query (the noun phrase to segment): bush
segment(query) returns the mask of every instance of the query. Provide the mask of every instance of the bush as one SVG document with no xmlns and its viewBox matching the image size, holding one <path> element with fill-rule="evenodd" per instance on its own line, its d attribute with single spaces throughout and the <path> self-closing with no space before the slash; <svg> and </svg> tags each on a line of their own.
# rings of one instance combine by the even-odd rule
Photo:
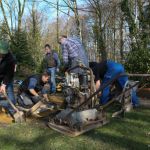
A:
<svg viewBox="0 0 150 150">
<path fill-rule="evenodd" d="M 150 50 L 148 49 L 138 49 L 140 50 L 136 50 L 129 52 L 128 56 L 127 54 L 127 59 L 125 65 L 126 70 L 130 73 L 138 73 L 145 74 L 150 73 Z"/>
</svg>

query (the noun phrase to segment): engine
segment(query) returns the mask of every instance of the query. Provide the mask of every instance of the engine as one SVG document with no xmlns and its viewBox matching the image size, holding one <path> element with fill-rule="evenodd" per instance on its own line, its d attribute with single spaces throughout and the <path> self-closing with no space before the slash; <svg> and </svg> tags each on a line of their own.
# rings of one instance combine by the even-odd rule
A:
<svg viewBox="0 0 150 150">
<path fill-rule="evenodd" d="M 50 119 L 50 121 L 49 126 L 62 132 L 66 132 L 67 134 L 69 129 L 72 132 L 77 131 L 75 130 L 79 131 L 85 128 L 89 125 L 90 126 L 93 122 L 98 124 L 102 124 L 104 119 L 103 113 L 99 112 L 96 108 L 93 107 L 95 103 L 95 97 L 94 97 L 90 99 L 92 101 L 89 101 L 89 97 L 90 97 L 92 93 L 94 93 L 95 88 L 93 75 L 91 69 L 84 67 L 80 66 L 81 70 L 82 68 L 83 70 L 82 74 L 70 72 L 69 71 L 66 75 L 66 80 L 63 86 L 63 92 L 65 99 L 65 108 L 58 113 L 54 118 Z"/>
<path fill-rule="evenodd" d="M 88 98 L 90 94 L 90 90 L 89 86 L 90 79 L 87 71 L 83 71 L 85 72 L 80 75 L 75 73 L 68 73 L 66 76 L 66 83 L 64 87 L 63 92 L 65 99 L 66 107 L 69 108 L 74 108 L 78 106 L 82 103 Z"/>
</svg>

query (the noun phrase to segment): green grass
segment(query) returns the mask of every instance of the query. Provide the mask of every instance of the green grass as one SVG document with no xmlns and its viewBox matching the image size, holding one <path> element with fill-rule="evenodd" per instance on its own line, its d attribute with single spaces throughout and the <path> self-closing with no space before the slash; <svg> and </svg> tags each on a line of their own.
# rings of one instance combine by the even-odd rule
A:
<svg viewBox="0 0 150 150">
<path fill-rule="evenodd" d="M 52 130 L 48 128 L 43 128 L 43 126 L 36 123 L 25 123 L 21 125 L 17 124 L 12 124 L 6 127 L 0 127 L 0 150 L 57 150 L 146 150 L 150 149 L 150 110 L 140 108 L 135 111 L 129 112 L 131 113 L 126 114 L 125 119 L 115 119 L 111 118 L 110 123 L 100 128 L 95 129 L 88 132 L 80 136 L 73 138 L 68 137 Z"/>
</svg>

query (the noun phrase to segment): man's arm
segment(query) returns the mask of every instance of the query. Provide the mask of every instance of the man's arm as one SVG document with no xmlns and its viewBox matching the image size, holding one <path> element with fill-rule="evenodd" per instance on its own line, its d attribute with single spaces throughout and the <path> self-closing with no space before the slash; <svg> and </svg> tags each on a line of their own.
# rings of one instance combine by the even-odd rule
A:
<svg viewBox="0 0 150 150">
<path fill-rule="evenodd" d="M 37 82 L 38 81 L 34 78 L 31 78 L 29 81 L 28 89 L 31 94 L 35 96 L 39 96 L 37 92 L 34 90 L 36 86 Z"/>
<path fill-rule="evenodd" d="M 18 71 L 17 70 L 17 60 L 15 55 L 13 54 L 12 54 L 14 61 L 15 66 L 14 67 L 14 72 Z"/>
<path fill-rule="evenodd" d="M 33 89 L 29 89 L 30 93 L 35 96 L 39 96 L 37 92 Z"/>
<path fill-rule="evenodd" d="M 63 61 L 65 65 L 68 64 L 68 53 L 69 45 L 68 47 L 67 43 L 66 43 L 62 45 L 62 51 Z"/>
<path fill-rule="evenodd" d="M 47 94 L 43 94 L 43 98 L 44 97 L 46 101 L 49 101 L 48 96 Z"/>
<path fill-rule="evenodd" d="M 59 68 L 60 64 L 60 60 L 57 53 L 54 53 L 54 58 L 56 61 L 56 68 Z"/>
<path fill-rule="evenodd" d="M 44 98 L 48 101 L 49 101 L 47 93 L 48 93 L 48 89 L 44 86 L 41 92 Z"/>
<path fill-rule="evenodd" d="M 96 83 L 96 89 L 97 91 L 100 87 L 100 80 L 97 80 Z"/>
</svg>

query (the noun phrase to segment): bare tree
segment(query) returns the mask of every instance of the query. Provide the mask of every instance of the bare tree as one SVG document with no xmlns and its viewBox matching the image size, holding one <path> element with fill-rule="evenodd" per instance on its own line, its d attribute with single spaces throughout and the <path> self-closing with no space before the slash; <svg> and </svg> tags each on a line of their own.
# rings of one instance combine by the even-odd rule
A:
<svg viewBox="0 0 150 150">
<path fill-rule="evenodd" d="M 22 18 L 24 11 L 26 0 L 23 0 L 23 2 L 22 4 L 20 0 L 17 1 L 17 4 L 15 0 L 10 1 L 8 2 L 7 0 L 3 2 L 1 1 L 0 5 L 1 3 L 1 8 L 5 23 L 6 23 L 6 27 L 8 32 L 8 34 L 12 42 L 14 42 L 13 39 L 13 32 L 14 28 L 13 27 L 13 23 L 16 21 L 12 18 L 16 18 L 16 16 L 15 12 L 17 11 L 17 18 L 18 16 L 17 23 L 18 25 L 17 26 L 18 28 L 17 29 L 18 33 L 20 33 L 22 24 Z M 8 16 L 7 18 L 6 12 L 7 14 L 6 9 L 7 7 L 7 11 L 9 12 L 10 19 Z M 12 21 L 11 22 L 11 24 L 8 23 L 8 20 Z"/>
<path fill-rule="evenodd" d="M 80 26 L 80 22 L 78 9 L 77 0 L 71 0 L 69 1 L 63 0 L 67 5 L 74 13 L 75 20 L 76 24 L 76 33 L 77 31 L 76 35 L 80 37 L 82 41 L 82 35 Z"/>
</svg>

